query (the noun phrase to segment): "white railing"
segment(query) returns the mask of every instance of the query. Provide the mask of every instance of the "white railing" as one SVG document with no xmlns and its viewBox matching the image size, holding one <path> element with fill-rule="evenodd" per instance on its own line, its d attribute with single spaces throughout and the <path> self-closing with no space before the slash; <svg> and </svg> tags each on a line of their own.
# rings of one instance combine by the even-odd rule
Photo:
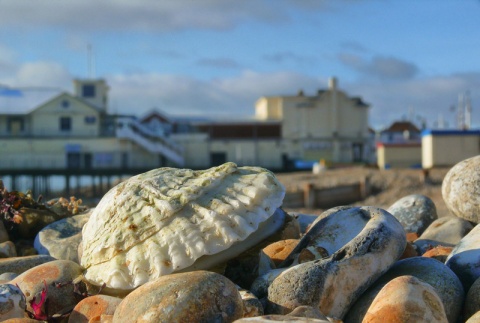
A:
<svg viewBox="0 0 480 323">
<path fill-rule="evenodd" d="M 117 138 L 130 139 L 144 148 L 153 153 L 159 153 L 180 166 L 184 166 L 183 148 L 172 140 L 164 136 L 157 134 L 135 120 L 126 118 L 117 119 L 118 126 L 117 124 L 116 134 Z"/>
</svg>

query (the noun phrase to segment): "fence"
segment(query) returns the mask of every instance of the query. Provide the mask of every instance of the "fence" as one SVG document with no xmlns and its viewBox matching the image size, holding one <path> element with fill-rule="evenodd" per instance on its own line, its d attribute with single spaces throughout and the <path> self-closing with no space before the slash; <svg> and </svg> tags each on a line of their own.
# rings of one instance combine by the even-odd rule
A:
<svg viewBox="0 0 480 323">
<path fill-rule="evenodd" d="M 292 192 L 287 192 L 283 202 L 283 206 L 289 208 L 299 208 L 303 207 L 308 208 L 318 208 L 323 209 L 352 203 L 363 200 L 370 194 L 370 190 L 368 178 L 361 178 L 358 183 L 337 185 L 330 187 L 316 187 L 311 183 L 306 184 L 303 189 Z"/>
</svg>

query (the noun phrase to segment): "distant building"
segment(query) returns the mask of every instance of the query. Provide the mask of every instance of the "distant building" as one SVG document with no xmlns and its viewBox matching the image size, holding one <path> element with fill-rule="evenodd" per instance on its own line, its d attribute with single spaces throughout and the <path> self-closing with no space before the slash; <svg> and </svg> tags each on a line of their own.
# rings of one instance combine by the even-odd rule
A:
<svg viewBox="0 0 480 323">
<path fill-rule="evenodd" d="M 204 118 L 185 118 L 167 115 L 154 109 L 139 119 L 131 116 L 113 115 L 108 113 L 108 86 L 104 80 L 92 79 L 74 80 L 74 94 L 52 89 L 17 89 L 0 87 L 0 169 L 124 169 L 131 168 L 146 169 L 164 166 L 177 166 L 193 168 L 204 168 L 230 161 L 243 165 L 257 165 L 277 170 L 292 168 L 299 162 L 312 163 L 322 159 L 331 163 L 365 162 L 373 153 L 371 149 L 371 134 L 368 127 L 368 105 L 360 97 L 350 97 L 338 89 L 336 79 L 331 79 L 328 89 L 319 91 L 315 96 L 305 96 L 302 92 L 295 96 L 262 97 L 256 102 L 254 118 L 242 120 L 208 120 Z"/>
<path fill-rule="evenodd" d="M 385 143 L 393 143 L 416 142 L 421 140 L 421 131 L 414 124 L 409 121 L 396 121 L 391 124 L 388 128 L 381 131 L 380 136 L 380 142 Z"/>
<path fill-rule="evenodd" d="M 463 160 L 480 154 L 480 130 L 426 130 L 422 132 L 422 167 L 426 169 L 437 167 L 450 167 Z"/>
<path fill-rule="evenodd" d="M 421 132 L 414 124 L 409 121 L 395 121 L 386 129 L 380 132 L 379 140 L 377 143 L 377 164 L 380 169 L 397 168 L 417 168 L 421 167 Z"/>
</svg>

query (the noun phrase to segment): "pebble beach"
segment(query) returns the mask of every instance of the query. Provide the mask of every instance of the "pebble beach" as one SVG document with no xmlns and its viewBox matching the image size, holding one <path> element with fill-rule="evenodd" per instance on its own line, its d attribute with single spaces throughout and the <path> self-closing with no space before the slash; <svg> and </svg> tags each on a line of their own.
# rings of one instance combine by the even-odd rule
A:
<svg viewBox="0 0 480 323">
<path fill-rule="evenodd" d="M 245 169 L 230 163 L 202 172 L 147 173 L 136 182 L 130 179 L 115 187 L 93 208 L 83 208 L 76 199 L 57 201 L 47 206 L 30 205 L 11 209 L 0 227 L 0 320 L 7 322 L 274 322 L 480 322 L 480 271 L 477 264 L 480 256 L 480 212 L 476 194 L 480 188 L 480 155 L 463 161 L 450 168 L 432 171 L 427 180 L 412 170 L 410 178 L 391 171 L 387 182 L 380 181 L 381 173 L 370 169 L 338 170 L 317 177 L 303 172 L 294 182 L 290 174 L 274 175 L 263 169 Z M 292 186 L 321 180 L 323 185 L 332 185 L 343 176 L 351 178 L 369 176 L 374 192 L 363 201 L 326 209 L 282 208 L 282 197 Z M 411 186 L 390 191 L 388 197 L 383 189 L 389 185 L 395 188 L 395 181 L 410 181 Z M 3 199 L 12 198 L 12 193 L 3 188 Z"/>
</svg>

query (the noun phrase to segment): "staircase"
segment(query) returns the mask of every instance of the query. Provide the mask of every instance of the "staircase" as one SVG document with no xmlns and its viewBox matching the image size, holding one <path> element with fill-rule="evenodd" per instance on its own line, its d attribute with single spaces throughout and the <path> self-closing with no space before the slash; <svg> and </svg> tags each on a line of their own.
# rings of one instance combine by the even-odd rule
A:
<svg viewBox="0 0 480 323">
<path fill-rule="evenodd" d="M 126 118 L 119 118 L 117 121 L 116 134 L 117 138 L 133 140 L 134 142 L 150 152 L 160 154 L 172 161 L 179 166 L 184 166 L 183 148 L 172 140 L 163 135 L 160 135 L 147 128 L 134 119 Z"/>
</svg>

